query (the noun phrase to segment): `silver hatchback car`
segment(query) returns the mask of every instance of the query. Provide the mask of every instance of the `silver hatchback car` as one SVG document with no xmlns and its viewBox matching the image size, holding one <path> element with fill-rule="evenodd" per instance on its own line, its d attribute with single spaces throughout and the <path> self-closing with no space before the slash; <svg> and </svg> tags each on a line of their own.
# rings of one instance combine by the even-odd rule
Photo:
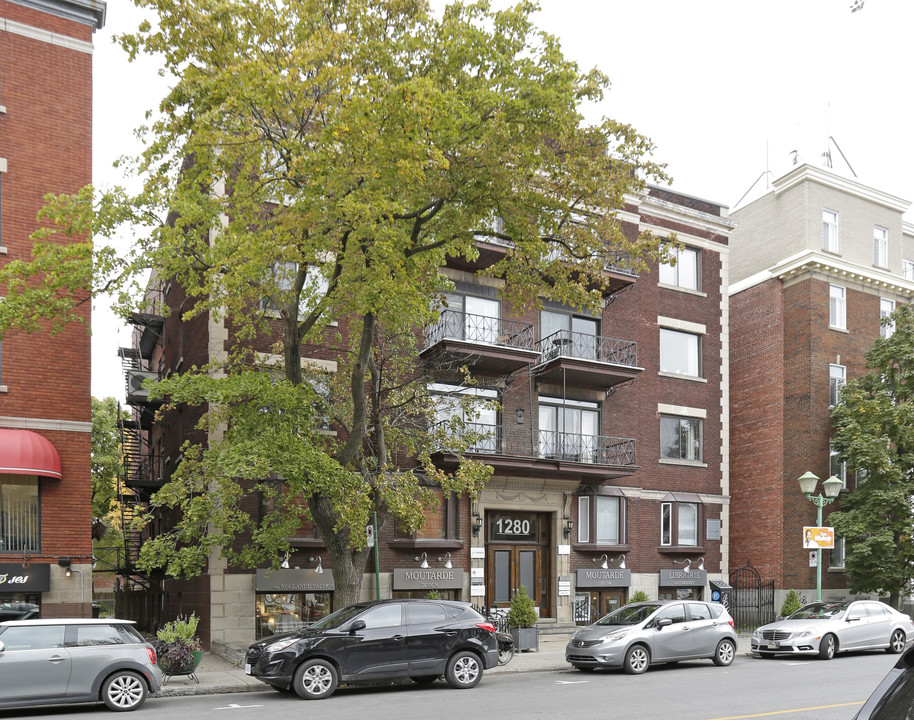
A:
<svg viewBox="0 0 914 720">
<path fill-rule="evenodd" d="M 0 709 L 65 703 L 102 702 L 113 711 L 127 711 L 139 708 L 149 694 L 157 692 L 162 681 L 154 649 L 133 626 L 133 621 L 110 619 L 33 619 L 0 623 Z"/>
<path fill-rule="evenodd" d="M 621 607 L 606 615 L 593 624 L 579 630 L 574 634 L 566 647 L 566 661 L 578 670 L 589 671 L 599 667 L 622 667 L 625 672 L 632 674 L 644 673 L 651 664 L 692 659 L 711 658 L 716 665 L 727 666 L 733 662 L 738 642 L 733 626 L 733 620 L 722 604 L 687 600 L 632 603 Z"/>
</svg>

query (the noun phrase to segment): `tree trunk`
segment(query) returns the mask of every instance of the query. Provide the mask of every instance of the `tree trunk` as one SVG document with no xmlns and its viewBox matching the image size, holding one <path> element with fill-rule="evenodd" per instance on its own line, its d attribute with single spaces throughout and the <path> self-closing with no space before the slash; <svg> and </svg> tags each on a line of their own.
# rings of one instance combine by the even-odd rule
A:
<svg viewBox="0 0 914 720">
<path fill-rule="evenodd" d="M 309 502 L 312 518 L 318 528 L 326 546 L 334 576 L 334 602 L 337 609 L 359 601 L 362 581 L 366 561 L 371 548 L 367 547 L 359 552 L 351 550 L 349 533 L 336 531 L 334 526 L 335 518 L 329 501 L 321 496 L 313 496 Z"/>
</svg>

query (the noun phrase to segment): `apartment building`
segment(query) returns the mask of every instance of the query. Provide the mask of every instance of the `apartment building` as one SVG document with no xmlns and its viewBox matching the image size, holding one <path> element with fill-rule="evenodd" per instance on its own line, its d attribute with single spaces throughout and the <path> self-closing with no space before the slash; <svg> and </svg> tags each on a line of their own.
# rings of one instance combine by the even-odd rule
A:
<svg viewBox="0 0 914 720">
<path fill-rule="evenodd" d="M 732 225 L 724 206 L 653 186 L 637 197 L 629 197 L 619 217 L 627 234 L 647 230 L 682 243 L 676 264 L 653 265 L 641 276 L 608 263 L 605 273 L 609 283 L 601 312 L 591 315 L 547 300 L 541 310 L 518 311 L 501 298 L 501 279 L 480 276 L 509 249 L 493 241 L 479 241 L 476 260 L 450 259 L 442 270 L 454 285 L 438 321 L 421 330 L 422 345 L 417 359 L 430 378 L 430 390 L 441 395 L 438 421 L 471 438 L 464 454 L 493 466 L 494 475 L 474 504 L 466 497 L 445 497 L 420 532 L 407 534 L 388 523 L 378 535 L 378 557 L 369 556 L 362 588 L 364 598 L 423 596 L 429 592 L 491 608 L 507 606 L 513 593 L 523 584 L 539 609 L 541 628 L 570 626 L 618 606 L 639 590 L 655 598 L 710 598 L 708 580 L 727 580 L 729 561 L 729 433 L 728 238 Z M 160 587 L 165 615 L 194 610 L 202 617 L 201 633 L 213 647 L 241 647 L 259 637 L 293 628 L 335 609 L 333 575 L 322 539 L 311 527 L 304 527 L 291 539 L 292 551 L 279 570 L 241 570 L 213 560 L 206 575 L 190 580 L 167 579 Z M 163 313 L 162 306 L 179 307 L 187 300 L 179 286 L 161 282 L 148 313 L 135 316 L 135 346 L 121 350 L 128 378 L 128 401 L 136 408 L 129 485 L 149 494 L 171 475 L 181 440 L 214 441 L 199 435 L 193 411 L 174 411 L 156 423 L 143 379 L 204 363 L 231 344 L 230 324 L 201 316 L 182 323 L 179 313 Z M 346 345 L 344 320 L 326 330 L 323 342 L 306 348 L 311 365 L 332 372 Z M 444 445 L 432 458 L 445 469 L 457 467 L 457 452 Z M 464 385 L 458 367 L 469 367 L 477 383 Z M 461 398 L 479 403 L 477 412 L 467 413 Z"/>
<path fill-rule="evenodd" d="M 92 595 L 90 464 L 91 439 L 89 303 L 80 310 L 86 326 L 75 324 L 59 334 L 9 332 L 0 341 L 0 618 L 39 613 L 45 617 L 90 615 Z M 93 33 L 105 24 L 106 2 L 91 0 L 0 0 L 0 263 L 29 258 L 38 213 L 46 193 L 73 193 L 91 181 Z"/>
<path fill-rule="evenodd" d="M 752 564 L 764 579 L 774 583 L 777 608 L 790 588 L 813 600 L 816 595 L 816 552 L 803 547 L 803 526 L 816 526 L 818 509 L 801 492 L 797 479 L 809 470 L 823 480 L 836 475 L 850 491 L 858 480 L 840 463 L 831 448 L 830 410 L 846 380 L 865 374 L 864 354 L 879 334 L 892 331 L 880 323 L 900 303 L 909 303 L 914 289 L 914 228 L 901 217 L 911 203 L 830 169 L 803 164 L 777 179 L 765 195 L 732 213 L 737 225 L 731 236 L 731 284 L 730 288 L 731 376 L 731 565 Z M 833 550 L 822 551 L 822 599 L 846 597 L 843 542 L 839 537 Z M 826 526 L 829 512 L 840 506 L 840 498 L 824 509 Z"/>
</svg>

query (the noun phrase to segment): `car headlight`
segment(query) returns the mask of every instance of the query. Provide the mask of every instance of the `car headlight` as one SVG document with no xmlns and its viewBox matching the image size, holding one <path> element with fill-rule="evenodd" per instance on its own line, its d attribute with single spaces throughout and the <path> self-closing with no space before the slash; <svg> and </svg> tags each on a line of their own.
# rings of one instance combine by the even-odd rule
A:
<svg viewBox="0 0 914 720">
<path fill-rule="evenodd" d="M 759 640 L 761 640 L 762 636 L 761 630 L 762 629 L 758 628 L 753 631 L 752 635 L 752 639 Z"/>
<path fill-rule="evenodd" d="M 620 640 L 626 636 L 630 631 L 628 630 L 623 630 L 614 632 L 604 635 L 601 639 L 602 643 L 614 642 Z"/>
<path fill-rule="evenodd" d="M 293 637 L 291 638 L 285 638 L 268 645 L 264 648 L 264 652 L 273 653 L 278 652 L 285 649 L 296 642 L 297 642 L 298 638 Z"/>
<path fill-rule="evenodd" d="M 809 630 L 804 630 L 793 633 L 792 637 L 795 639 L 799 639 L 812 636 L 813 632 Z"/>
</svg>

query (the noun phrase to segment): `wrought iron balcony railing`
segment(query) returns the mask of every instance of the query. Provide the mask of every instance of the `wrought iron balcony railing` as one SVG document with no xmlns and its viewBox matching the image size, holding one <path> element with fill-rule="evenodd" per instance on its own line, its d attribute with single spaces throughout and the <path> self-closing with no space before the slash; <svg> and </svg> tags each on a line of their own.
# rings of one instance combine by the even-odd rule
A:
<svg viewBox="0 0 914 720">
<path fill-rule="evenodd" d="M 627 466 L 636 464 L 635 439 L 591 435 L 526 428 L 510 425 L 501 425 L 445 420 L 436 424 L 433 429 L 442 432 L 453 441 L 445 442 L 441 450 L 468 454 L 501 455 L 524 458 L 534 458 L 603 465 Z"/>
<path fill-rule="evenodd" d="M 534 326 L 526 322 L 466 313 L 445 308 L 437 322 L 425 328 L 426 348 L 445 339 L 453 339 L 476 343 L 482 343 L 528 350 L 536 350 Z"/>
<path fill-rule="evenodd" d="M 564 330 L 560 330 L 538 342 L 542 363 L 558 357 L 566 357 L 598 361 L 633 367 L 637 367 L 637 342 Z"/>
</svg>

